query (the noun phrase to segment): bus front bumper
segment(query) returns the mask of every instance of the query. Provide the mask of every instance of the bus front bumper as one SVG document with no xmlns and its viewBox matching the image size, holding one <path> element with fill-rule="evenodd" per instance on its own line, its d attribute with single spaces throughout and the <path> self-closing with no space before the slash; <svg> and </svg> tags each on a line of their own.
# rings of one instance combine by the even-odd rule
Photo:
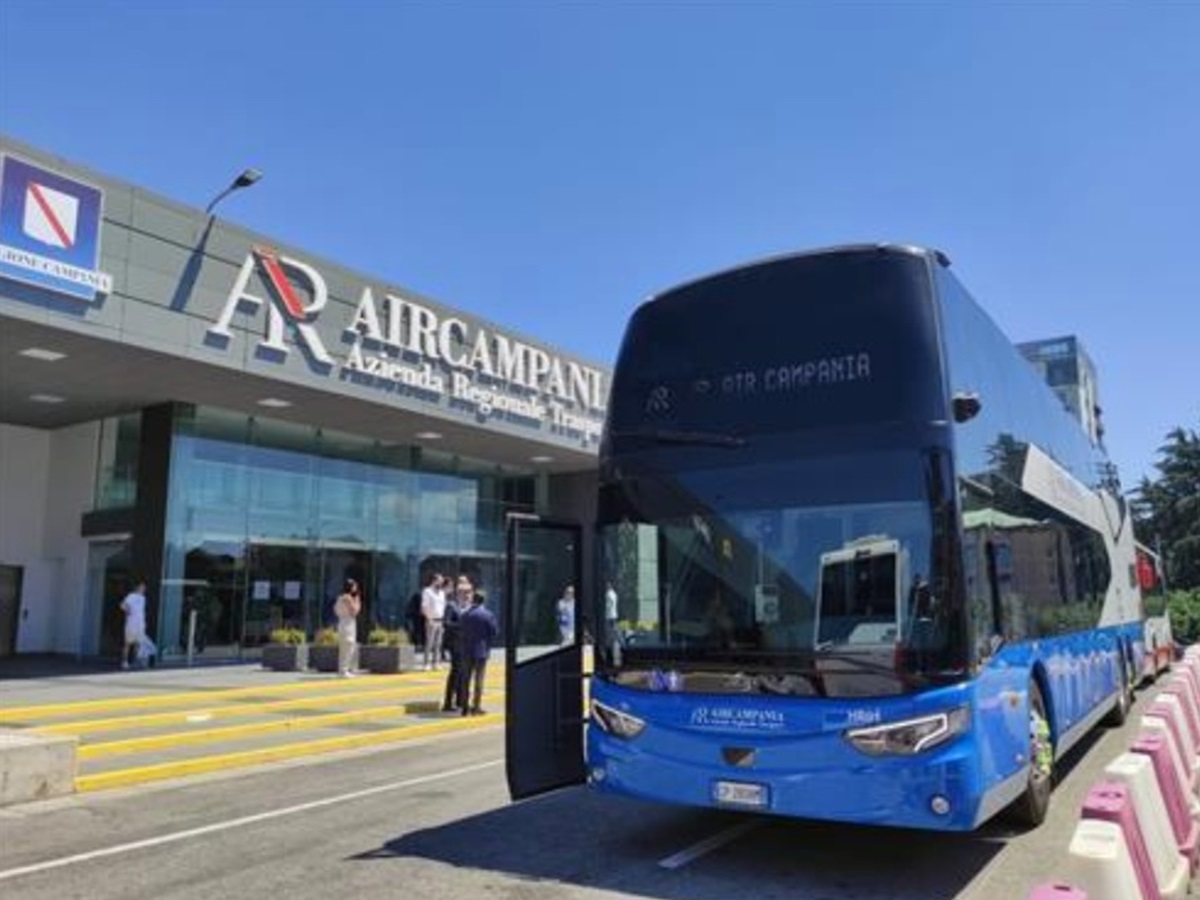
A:
<svg viewBox="0 0 1200 900">
<path fill-rule="evenodd" d="M 948 831 L 967 831 L 978 825 L 984 800 L 978 788 L 978 777 L 971 741 L 958 741 L 927 753 L 901 757 L 868 757 L 846 746 L 831 754 L 790 754 L 796 763 L 758 768 L 742 759 L 731 765 L 727 748 L 710 745 L 709 764 L 692 752 L 666 753 L 651 742 L 621 740 L 593 727 L 588 729 L 588 780 L 595 790 L 660 802 L 852 823 Z"/>
</svg>

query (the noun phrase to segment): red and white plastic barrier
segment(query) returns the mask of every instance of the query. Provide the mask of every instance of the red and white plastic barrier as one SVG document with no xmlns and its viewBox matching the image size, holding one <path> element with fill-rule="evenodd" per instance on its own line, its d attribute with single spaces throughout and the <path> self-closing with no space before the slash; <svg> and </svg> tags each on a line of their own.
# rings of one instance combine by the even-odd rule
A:
<svg viewBox="0 0 1200 900">
<path fill-rule="evenodd" d="M 1186 900 L 1192 877 L 1200 871 L 1200 645 L 1189 646 L 1141 717 L 1139 734 L 1128 752 L 1120 755 L 1105 768 L 1105 778 L 1088 792 L 1069 848 L 1063 881 L 1036 887 L 1027 900 Z"/>
<path fill-rule="evenodd" d="M 1159 895 L 1165 900 L 1181 900 L 1186 895 L 1191 871 L 1189 862 L 1178 848 L 1165 801 L 1150 758 L 1136 753 L 1124 753 L 1106 767 L 1105 774 L 1110 783 L 1122 785 L 1127 792 L 1145 848 L 1150 870 Z"/>
<path fill-rule="evenodd" d="M 1189 806 L 1188 788 L 1180 778 L 1179 771 L 1171 753 L 1171 748 L 1162 734 L 1145 732 L 1131 745 L 1132 752 L 1143 756 L 1149 760 L 1154 770 L 1157 786 L 1162 796 L 1171 824 L 1176 846 L 1181 854 L 1188 858 L 1190 871 L 1195 872 L 1200 861 L 1200 825 Z"/>
<path fill-rule="evenodd" d="M 1137 872 L 1120 826 L 1114 822 L 1093 818 L 1084 818 L 1079 821 L 1069 846 L 1064 882 L 1076 887 L 1090 900 L 1148 900 L 1143 895 Z"/>
<path fill-rule="evenodd" d="M 1180 773 L 1180 777 L 1184 784 L 1188 786 L 1191 807 L 1196 806 L 1195 792 L 1200 782 L 1195 749 L 1185 737 L 1186 730 L 1180 719 L 1182 715 L 1177 703 L 1171 707 L 1161 701 L 1156 701 L 1145 715 L 1141 717 L 1141 730 L 1164 735 L 1172 748 L 1172 754 Z"/>
<path fill-rule="evenodd" d="M 1113 823 L 1119 827 L 1138 882 L 1138 899 L 1143 900 L 1164 900 L 1158 887 L 1142 827 L 1126 785 L 1103 781 L 1094 786 L 1089 792 L 1082 806 L 1082 821 L 1094 819 Z"/>
</svg>

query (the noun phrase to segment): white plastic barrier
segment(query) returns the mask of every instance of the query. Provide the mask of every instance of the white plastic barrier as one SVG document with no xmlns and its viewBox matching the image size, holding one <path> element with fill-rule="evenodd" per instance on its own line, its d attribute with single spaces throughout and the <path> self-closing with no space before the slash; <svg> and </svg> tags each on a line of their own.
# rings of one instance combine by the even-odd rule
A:
<svg viewBox="0 0 1200 900">
<path fill-rule="evenodd" d="M 1163 692 L 1155 696 L 1146 711 L 1148 715 L 1158 717 L 1165 722 L 1172 733 L 1195 789 L 1200 789 L 1200 750 L 1192 738 L 1192 732 L 1182 705 L 1176 696 Z"/>
<path fill-rule="evenodd" d="M 1200 704 L 1193 693 L 1191 683 L 1181 672 L 1170 676 L 1166 682 L 1164 689 L 1156 696 L 1155 701 L 1167 697 L 1173 697 L 1179 702 L 1184 714 L 1185 723 L 1189 726 L 1191 735 L 1200 756 Z"/>
<path fill-rule="evenodd" d="M 1069 846 L 1063 882 L 1085 891 L 1089 900 L 1146 900 L 1139 885 L 1137 875 L 1120 827 L 1112 822 L 1096 819 L 1081 819 L 1077 825 Z"/>
<path fill-rule="evenodd" d="M 1192 772 L 1185 762 L 1183 754 L 1175 737 L 1175 733 L 1166 720 L 1156 715 L 1147 714 L 1142 716 L 1140 724 L 1142 731 L 1161 736 L 1170 748 L 1172 760 L 1178 776 L 1180 784 L 1184 785 L 1188 790 L 1189 809 L 1193 816 L 1200 820 L 1200 801 L 1197 800 Z"/>
<path fill-rule="evenodd" d="M 1188 686 L 1191 694 L 1198 707 L 1200 707 L 1200 675 L 1195 667 L 1189 663 L 1180 663 L 1171 668 L 1171 673 L 1172 677 L 1182 678 Z M 1197 660 L 1197 666 L 1200 666 L 1200 660 Z"/>
<path fill-rule="evenodd" d="M 1182 900 L 1188 891 L 1189 863 L 1178 851 L 1164 796 L 1161 792 L 1151 759 L 1147 756 L 1134 753 L 1124 753 L 1106 767 L 1105 774 L 1108 779 L 1125 785 L 1131 798 L 1158 889 L 1164 900 Z"/>
</svg>

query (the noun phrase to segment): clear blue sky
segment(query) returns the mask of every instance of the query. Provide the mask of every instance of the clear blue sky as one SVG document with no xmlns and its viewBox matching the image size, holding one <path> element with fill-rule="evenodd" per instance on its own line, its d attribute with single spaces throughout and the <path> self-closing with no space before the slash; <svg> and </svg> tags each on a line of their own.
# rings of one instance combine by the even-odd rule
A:
<svg viewBox="0 0 1200 900">
<path fill-rule="evenodd" d="M 199 207 L 247 164 L 266 172 L 260 185 L 225 200 L 220 214 L 261 232 L 602 362 L 613 361 L 626 316 L 645 296 L 686 278 L 774 252 L 858 240 L 900 240 L 934 245 L 1015 341 L 1077 332 L 1097 362 L 1110 451 L 1128 487 L 1150 469 L 1167 430 L 1200 423 L 1200 3 L 732 3 L 284 2 L 72 2 L 4 0 L 0 4 L 0 131 Z"/>
</svg>

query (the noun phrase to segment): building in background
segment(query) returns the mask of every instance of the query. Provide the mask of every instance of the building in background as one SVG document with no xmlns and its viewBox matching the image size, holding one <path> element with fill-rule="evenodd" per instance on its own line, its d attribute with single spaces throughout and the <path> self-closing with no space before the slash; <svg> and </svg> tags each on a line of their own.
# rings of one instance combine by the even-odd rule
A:
<svg viewBox="0 0 1200 900">
<path fill-rule="evenodd" d="M 197 645 L 209 655 L 244 656 L 282 624 L 312 631 L 331 620 L 331 604 L 345 578 L 356 577 L 366 589 L 362 624 L 402 625 L 407 601 L 429 571 L 466 572 L 500 605 L 506 513 L 531 512 L 591 521 L 597 449 L 610 370 L 400 287 L 388 284 L 8 139 L 0 140 L 0 653 L 45 652 L 116 658 L 121 639 L 120 599 L 138 578 L 147 579 L 150 632 L 168 655 L 183 653 L 193 612 Z"/>
<path fill-rule="evenodd" d="M 1046 382 L 1055 392 L 1069 411 L 1077 418 L 1093 443 L 1102 444 L 1104 434 L 1095 366 L 1076 336 L 1067 336 L 1058 338 L 1039 340 L 1018 344 L 1017 348 L 1038 371 Z"/>
</svg>

